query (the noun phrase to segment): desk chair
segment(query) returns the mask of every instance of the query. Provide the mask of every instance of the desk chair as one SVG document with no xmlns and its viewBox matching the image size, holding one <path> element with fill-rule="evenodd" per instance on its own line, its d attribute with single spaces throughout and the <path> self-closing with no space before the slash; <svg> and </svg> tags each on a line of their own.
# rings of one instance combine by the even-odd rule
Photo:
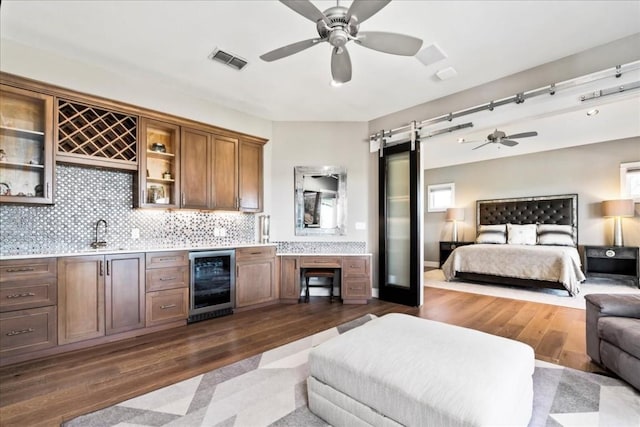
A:
<svg viewBox="0 0 640 427">
<path fill-rule="evenodd" d="M 314 287 L 330 288 L 330 302 L 333 302 L 333 292 L 334 284 L 335 270 L 326 268 L 327 269 L 308 269 L 304 270 L 303 275 L 305 279 L 306 286 L 305 297 L 305 302 L 308 303 L 309 301 L 309 288 Z M 330 279 L 328 284 L 323 283 L 321 284 L 312 284 L 311 286 L 309 282 L 311 277 L 320 278 L 328 278 Z"/>
</svg>

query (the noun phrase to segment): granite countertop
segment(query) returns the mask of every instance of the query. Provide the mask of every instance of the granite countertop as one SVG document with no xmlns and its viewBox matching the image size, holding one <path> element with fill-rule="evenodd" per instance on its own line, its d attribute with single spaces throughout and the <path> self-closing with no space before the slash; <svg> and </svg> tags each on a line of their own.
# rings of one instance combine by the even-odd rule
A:
<svg viewBox="0 0 640 427">
<path fill-rule="evenodd" d="M 233 249 L 247 247 L 277 246 L 277 244 L 270 243 L 266 244 L 256 243 L 246 243 L 244 244 L 218 246 L 196 246 L 182 247 L 178 246 L 161 248 L 155 247 L 121 248 L 109 248 L 93 249 L 89 248 L 81 250 L 59 252 L 28 254 L 4 255 L 0 256 L 0 260 L 31 259 L 55 257 L 82 256 L 100 254 L 106 255 L 111 254 L 142 253 L 176 251 L 195 251 L 216 250 Z"/>
</svg>

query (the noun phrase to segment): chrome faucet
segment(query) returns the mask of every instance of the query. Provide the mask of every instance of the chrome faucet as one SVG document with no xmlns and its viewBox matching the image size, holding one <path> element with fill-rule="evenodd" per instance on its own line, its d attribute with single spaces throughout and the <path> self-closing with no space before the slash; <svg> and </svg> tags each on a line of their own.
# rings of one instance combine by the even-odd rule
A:
<svg viewBox="0 0 640 427">
<path fill-rule="evenodd" d="M 102 219 L 99 219 L 96 224 L 95 229 L 95 239 L 93 243 L 91 243 L 91 247 L 95 249 L 99 248 L 103 248 L 107 246 L 106 238 L 107 232 L 107 224 L 106 220 Z M 99 239 L 98 241 L 98 235 L 99 227 L 101 223 L 104 224 L 104 239 L 100 241 Z"/>
</svg>

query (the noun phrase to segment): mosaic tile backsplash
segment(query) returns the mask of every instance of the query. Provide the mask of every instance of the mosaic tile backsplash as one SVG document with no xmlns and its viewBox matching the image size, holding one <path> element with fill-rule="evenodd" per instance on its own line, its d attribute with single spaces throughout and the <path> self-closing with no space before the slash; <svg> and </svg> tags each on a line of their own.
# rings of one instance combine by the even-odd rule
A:
<svg viewBox="0 0 640 427">
<path fill-rule="evenodd" d="M 357 254 L 366 253 L 366 242 L 332 241 L 305 242 L 287 241 L 281 241 L 279 242 L 273 242 L 277 244 L 277 253 L 312 253 Z"/>
<path fill-rule="evenodd" d="M 55 205 L 43 206 L 0 205 L 0 256 L 75 252 L 87 250 L 95 239 L 95 224 L 100 219 L 105 219 L 108 224 L 106 239 L 109 249 L 144 249 L 182 247 L 221 246 L 256 242 L 255 218 L 253 214 L 139 209 L 133 209 L 133 174 L 127 172 L 88 168 L 58 164 L 56 168 L 57 183 Z M 134 227 L 140 229 L 140 239 L 131 240 L 131 231 Z M 104 240 L 101 228 L 99 240 Z"/>
</svg>

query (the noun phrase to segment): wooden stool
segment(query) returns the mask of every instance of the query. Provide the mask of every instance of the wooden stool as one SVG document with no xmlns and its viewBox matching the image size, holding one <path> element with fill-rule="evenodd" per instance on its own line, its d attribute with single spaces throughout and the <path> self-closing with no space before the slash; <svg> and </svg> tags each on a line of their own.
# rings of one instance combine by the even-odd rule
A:
<svg viewBox="0 0 640 427">
<path fill-rule="evenodd" d="M 309 287 L 324 287 L 322 288 L 330 287 L 330 302 L 333 302 L 333 297 L 334 279 L 335 273 L 334 269 L 306 269 L 303 274 L 305 281 L 306 285 L 305 298 L 305 302 L 308 303 L 309 301 Z M 310 285 L 308 280 L 313 277 L 318 278 L 326 277 L 330 279 L 330 283 L 326 284 Z"/>
</svg>

